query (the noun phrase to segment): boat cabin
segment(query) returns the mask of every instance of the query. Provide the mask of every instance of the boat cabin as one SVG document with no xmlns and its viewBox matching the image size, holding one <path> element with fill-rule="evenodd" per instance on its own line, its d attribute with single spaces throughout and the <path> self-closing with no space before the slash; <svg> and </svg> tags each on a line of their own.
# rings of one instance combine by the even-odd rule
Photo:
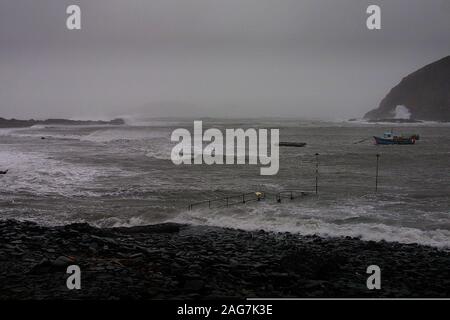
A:
<svg viewBox="0 0 450 320">
<path fill-rule="evenodd" d="M 383 138 L 388 139 L 392 139 L 393 137 L 393 136 L 392 132 L 385 132 L 383 136 Z"/>
</svg>

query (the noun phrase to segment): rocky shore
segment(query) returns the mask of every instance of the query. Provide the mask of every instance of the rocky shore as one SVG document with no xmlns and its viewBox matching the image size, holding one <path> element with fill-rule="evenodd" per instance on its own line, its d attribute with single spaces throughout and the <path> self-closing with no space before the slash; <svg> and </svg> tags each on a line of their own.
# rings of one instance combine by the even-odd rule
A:
<svg viewBox="0 0 450 320">
<path fill-rule="evenodd" d="M 450 251 L 410 244 L 364 241 L 353 238 L 322 238 L 315 236 L 302 236 L 285 233 L 253 232 L 231 229 L 171 224 L 126 228 L 100 229 L 84 224 L 74 224 L 58 227 L 43 227 L 33 223 L 5 220 L 0 222 L 0 299 L 208 299 L 258 297 L 450 297 Z M 81 290 L 68 290 L 66 286 L 66 267 L 76 263 L 81 269 Z M 366 286 L 366 267 L 374 264 L 381 268 L 381 290 L 368 290 Z"/>
<path fill-rule="evenodd" d="M 124 119 L 117 118 L 109 121 L 95 120 L 80 120 L 58 119 L 34 120 L 35 119 L 25 120 L 11 119 L 7 119 L 0 117 L 0 128 L 9 128 L 30 127 L 36 125 L 124 125 L 125 123 Z"/>
<path fill-rule="evenodd" d="M 399 84 L 392 88 L 380 103 L 378 108 L 372 110 L 365 114 L 364 118 L 368 120 L 373 120 L 376 122 L 384 122 L 383 119 L 393 118 L 395 114 L 395 110 L 397 106 L 403 106 L 409 111 L 411 119 L 430 121 L 435 121 L 450 122 L 450 55 L 439 60 L 429 64 L 404 77 Z"/>
</svg>

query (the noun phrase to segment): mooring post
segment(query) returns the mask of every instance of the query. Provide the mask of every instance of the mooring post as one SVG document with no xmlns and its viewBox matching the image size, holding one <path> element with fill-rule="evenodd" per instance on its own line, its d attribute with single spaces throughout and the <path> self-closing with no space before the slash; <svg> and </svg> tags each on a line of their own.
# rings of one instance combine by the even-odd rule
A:
<svg viewBox="0 0 450 320">
<path fill-rule="evenodd" d="M 315 193 L 318 194 L 318 181 L 319 165 L 319 161 L 318 159 L 319 153 L 315 153 L 316 160 L 316 164 L 315 179 Z"/>
<path fill-rule="evenodd" d="M 211 207 L 211 200 L 208 201 L 209 206 L 209 210 Z"/>
<path fill-rule="evenodd" d="M 379 191 L 378 190 L 378 182 L 379 166 L 379 162 L 380 154 L 376 154 L 376 171 L 375 188 L 375 192 Z"/>
<path fill-rule="evenodd" d="M 242 194 L 242 203 L 245 203 L 245 194 Z"/>
</svg>

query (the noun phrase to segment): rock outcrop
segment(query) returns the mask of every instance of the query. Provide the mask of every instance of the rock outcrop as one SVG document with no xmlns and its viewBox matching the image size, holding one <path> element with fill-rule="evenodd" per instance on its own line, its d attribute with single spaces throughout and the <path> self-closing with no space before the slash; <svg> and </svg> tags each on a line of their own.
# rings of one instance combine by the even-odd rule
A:
<svg viewBox="0 0 450 320">
<path fill-rule="evenodd" d="M 124 119 L 114 119 L 110 121 L 78 120 L 58 119 L 36 120 L 33 119 L 29 120 L 7 119 L 0 117 L 0 128 L 19 127 L 30 127 L 34 125 L 121 125 L 125 124 Z"/>
<path fill-rule="evenodd" d="M 402 79 L 402 81 L 390 91 L 386 97 L 382 100 L 378 108 L 367 113 L 364 118 L 369 120 L 390 119 L 395 118 L 395 111 L 397 107 L 402 106 L 406 107 L 410 114 L 410 119 L 434 121 L 450 121 L 450 55 L 420 69 Z"/>
</svg>

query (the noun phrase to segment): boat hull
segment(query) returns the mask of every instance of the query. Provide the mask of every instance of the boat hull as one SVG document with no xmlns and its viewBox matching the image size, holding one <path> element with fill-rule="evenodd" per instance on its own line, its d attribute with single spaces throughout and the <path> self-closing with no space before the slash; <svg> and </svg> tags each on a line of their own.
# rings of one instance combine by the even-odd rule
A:
<svg viewBox="0 0 450 320">
<path fill-rule="evenodd" d="M 378 145 L 410 145 L 415 144 L 415 139 L 411 138 L 400 138 L 388 139 L 375 136 L 374 135 L 375 143 Z"/>
</svg>

